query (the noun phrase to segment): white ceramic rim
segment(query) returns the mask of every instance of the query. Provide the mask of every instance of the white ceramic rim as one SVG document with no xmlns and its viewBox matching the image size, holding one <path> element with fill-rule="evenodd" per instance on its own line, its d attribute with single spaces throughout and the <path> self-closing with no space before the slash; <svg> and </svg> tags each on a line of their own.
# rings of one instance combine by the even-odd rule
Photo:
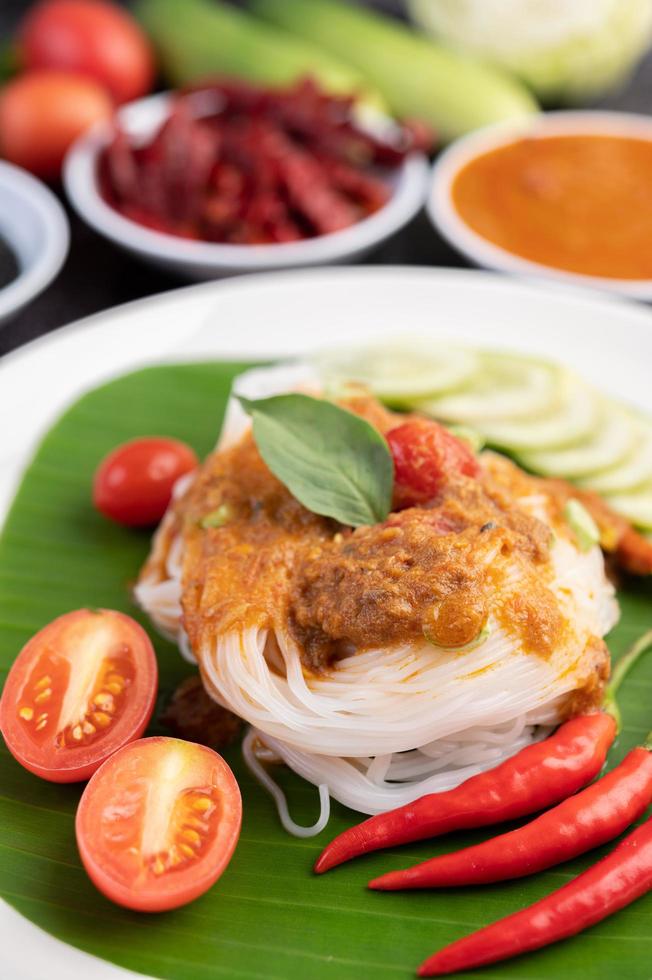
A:
<svg viewBox="0 0 652 980">
<path fill-rule="evenodd" d="M 627 136 L 652 141 L 652 118 L 641 114 L 590 110 L 573 111 L 562 110 L 486 127 L 456 141 L 441 155 L 433 166 L 426 208 L 429 218 L 441 234 L 454 248 L 476 264 L 494 270 L 523 275 L 552 278 L 565 283 L 598 289 L 641 300 L 652 300 L 652 280 L 611 279 L 569 272 L 522 258 L 492 243 L 471 229 L 461 217 L 453 204 L 451 191 L 454 180 L 461 169 L 473 159 L 525 137 L 542 137 L 579 134 Z"/>
<path fill-rule="evenodd" d="M 428 161 L 422 153 L 411 154 L 397 170 L 392 197 L 379 211 L 344 230 L 302 241 L 267 245 L 236 245 L 191 241 L 146 228 L 124 217 L 104 201 L 97 188 L 96 165 L 98 154 L 106 144 L 111 132 L 111 126 L 100 124 L 81 136 L 68 151 L 63 168 L 63 183 L 70 202 L 81 217 L 96 231 L 119 245 L 130 249 L 152 260 L 198 267 L 207 271 L 223 269 L 251 271 L 328 263 L 371 248 L 385 240 L 405 225 L 423 207 L 428 179 Z M 162 93 L 129 104 L 119 111 L 118 120 L 135 134 L 145 134 L 152 131 L 165 117 L 171 98 L 170 93 Z"/>
<path fill-rule="evenodd" d="M 0 186 L 25 201 L 25 209 L 37 213 L 42 223 L 44 238 L 41 250 L 33 262 L 21 269 L 18 276 L 0 291 L 0 321 L 21 308 L 42 291 L 57 275 L 67 255 L 70 235 L 67 218 L 61 205 L 52 192 L 40 181 L 22 169 L 5 161 L 0 161 Z M 4 226 L 3 234 L 9 245 L 13 248 L 11 229 Z"/>
</svg>

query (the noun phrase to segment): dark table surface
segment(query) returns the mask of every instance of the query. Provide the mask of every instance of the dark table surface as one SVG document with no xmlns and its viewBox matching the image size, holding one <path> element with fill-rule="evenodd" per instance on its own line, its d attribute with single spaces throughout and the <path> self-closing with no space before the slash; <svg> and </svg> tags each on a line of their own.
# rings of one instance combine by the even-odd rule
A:
<svg viewBox="0 0 652 980">
<path fill-rule="evenodd" d="M 71 225 L 71 247 L 66 263 L 56 280 L 20 314 L 0 328 L 0 355 L 47 332 L 77 319 L 122 303 L 183 285 L 185 281 L 147 266 L 115 248 L 88 228 L 67 208 Z M 465 262 L 450 249 L 435 233 L 424 216 L 420 216 L 367 260 L 376 263 L 464 266 Z M 601 106 L 622 110 L 652 113 L 652 52 L 643 62 L 630 81 L 621 91 L 602 101 Z M 31 5 L 25 0 L 0 0 L 0 42 L 8 39 L 22 12 Z M 396 9 L 399 5 L 391 0 L 378 0 L 377 5 Z"/>
</svg>

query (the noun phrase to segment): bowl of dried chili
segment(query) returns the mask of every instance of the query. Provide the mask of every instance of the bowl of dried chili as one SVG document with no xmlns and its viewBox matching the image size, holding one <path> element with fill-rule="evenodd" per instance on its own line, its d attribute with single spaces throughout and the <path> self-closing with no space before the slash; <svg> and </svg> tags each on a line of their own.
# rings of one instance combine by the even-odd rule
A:
<svg viewBox="0 0 652 980">
<path fill-rule="evenodd" d="M 267 89 L 230 81 L 211 82 L 185 92 L 159 94 L 122 108 L 111 125 L 100 125 L 81 137 L 70 150 L 64 165 L 64 185 L 70 201 L 82 218 L 96 231 L 141 258 L 198 280 L 239 273 L 347 261 L 368 253 L 407 223 L 424 204 L 428 173 L 426 150 L 430 137 L 414 128 L 378 117 L 362 121 L 352 99 L 325 94 L 308 78 L 286 89 Z"/>
</svg>

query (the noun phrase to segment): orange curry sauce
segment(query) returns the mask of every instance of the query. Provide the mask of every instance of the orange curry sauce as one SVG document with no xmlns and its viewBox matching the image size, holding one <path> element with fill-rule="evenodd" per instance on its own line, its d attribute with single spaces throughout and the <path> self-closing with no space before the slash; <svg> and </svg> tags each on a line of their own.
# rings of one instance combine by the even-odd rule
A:
<svg viewBox="0 0 652 980">
<path fill-rule="evenodd" d="M 521 258 L 575 273 L 618 279 L 652 279 L 652 141 L 629 137 L 598 135 L 533 136 L 498 148 L 470 161 L 456 176 L 452 190 L 454 207 L 467 225 L 484 238 Z"/>
</svg>

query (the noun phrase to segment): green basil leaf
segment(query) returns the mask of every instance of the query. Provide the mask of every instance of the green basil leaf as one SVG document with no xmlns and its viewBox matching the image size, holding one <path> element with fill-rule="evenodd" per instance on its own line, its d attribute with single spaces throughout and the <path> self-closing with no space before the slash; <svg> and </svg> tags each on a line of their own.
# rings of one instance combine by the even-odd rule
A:
<svg viewBox="0 0 652 980">
<path fill-rule="evenodd" d="M 317 514 L 333 518 L 344 524 L 354 526 L 368 525 L 384 520 L 390 512 L 393 486 L 393 463 L 386 441 L 366 420 L 330 402 L 301 394 L 288 394 L 257 400 L 239 399 L 243 407 L 252 417 L 253 435 L 262 458 L 272 472 L 306 508 Z"/>
</svg>

